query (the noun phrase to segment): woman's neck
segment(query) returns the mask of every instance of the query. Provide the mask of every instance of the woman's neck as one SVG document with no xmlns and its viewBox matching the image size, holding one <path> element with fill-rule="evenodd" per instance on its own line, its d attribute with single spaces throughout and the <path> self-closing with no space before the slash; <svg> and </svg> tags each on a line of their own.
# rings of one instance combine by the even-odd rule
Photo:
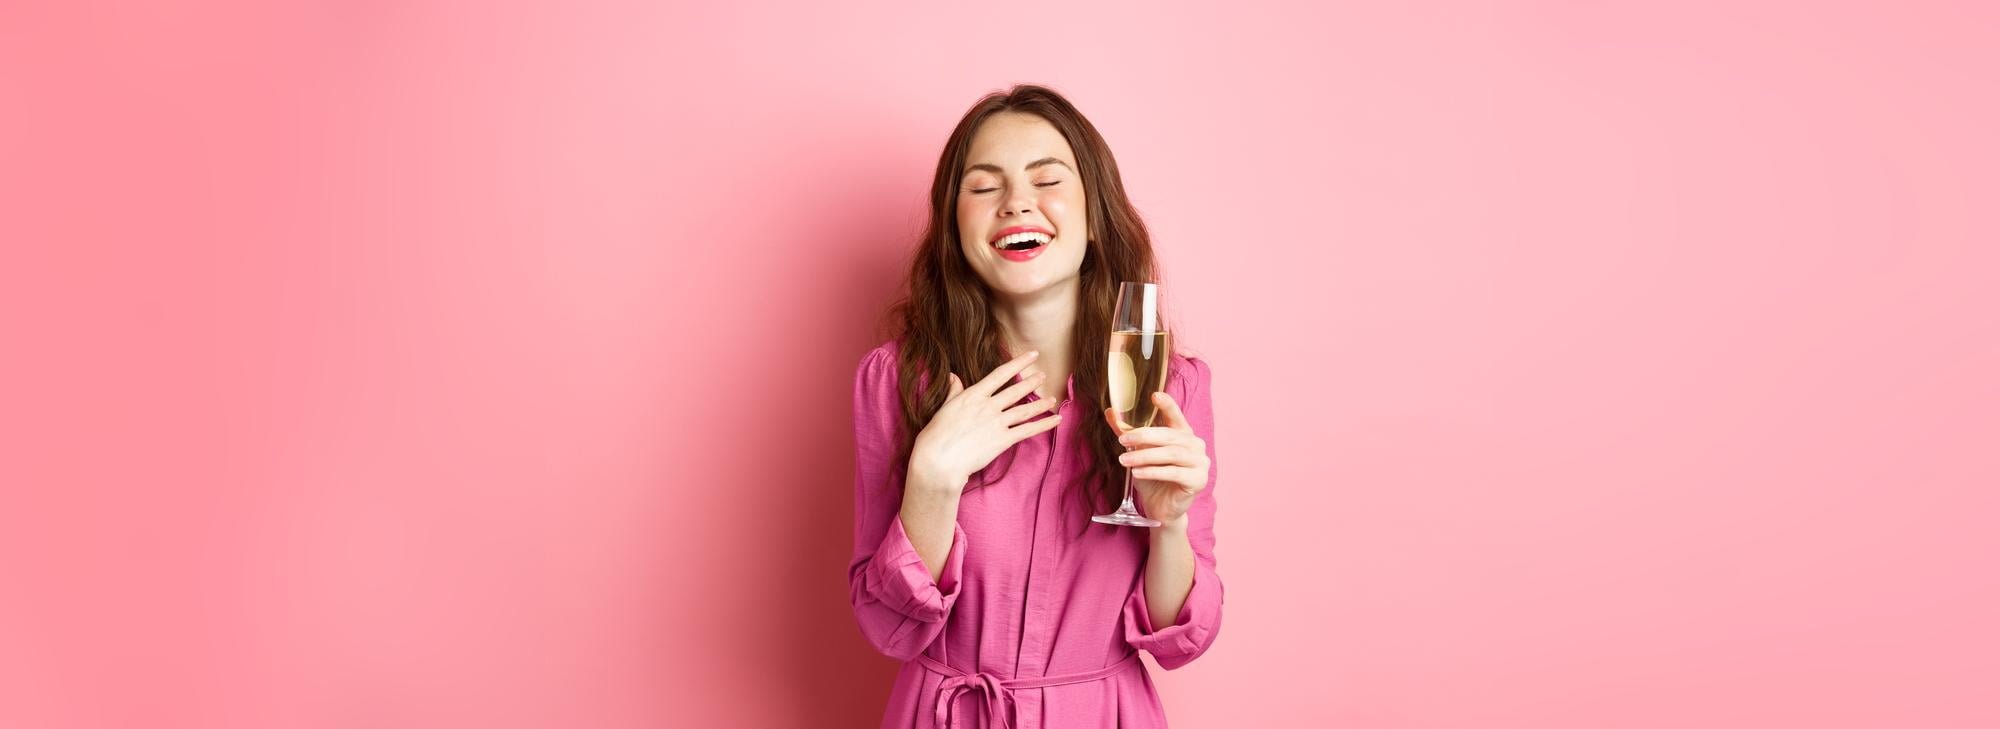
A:
<svg viewBox="0 0 2000 729">
<path fill-rule="evenodd" d="M 1073 338 L 1076 319 L 1078 283 L 1072 278 L 1067 285 L 1054 287 L 1034 297 L 996 300 L 994 315 L 999 325 L 1006 350 L 1015 355 L 1031 350 L 1039 351 L 1040 355 L 1033 368 L 1048 374 L 1048 378 L 1041 389 L 1045 397 L 1061 398 L 1065 395 L 1066 383 L 1073 366 Z"/>
</svg>

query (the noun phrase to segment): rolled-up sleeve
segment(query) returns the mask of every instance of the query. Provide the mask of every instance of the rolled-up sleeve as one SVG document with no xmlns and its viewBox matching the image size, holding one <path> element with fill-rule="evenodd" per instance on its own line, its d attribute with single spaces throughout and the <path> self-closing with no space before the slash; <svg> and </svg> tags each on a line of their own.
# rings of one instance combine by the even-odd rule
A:
<svg viewBox="0 0 2000 729">
<path fill-rule="evenodd" d="M 1215 555 L 1215 494 L 1218 472 L 1209 367 L 1199 358 L 1188 358 L 1188 377 L 1178 378 L 1181 383 L 1178 393 L 1170 384 L 1169 391 L 1177 400 L 1196 434 L 1204 440 L 1210 464 L 1209 482 L 1188 510 L 1189 539 L 1196 559 L 1192 587 L 1173 625 L 1154 626 L 1145 595 L 1143 574 L 1125 604 L 1125 639 L 1132 647 L 1150 652 L 1161 667 L 1170 670 L 1186 665 L 1207 651 L 1217 637 L 1222 619 L 1223 585 L 1217 571 Z"/>
<path fill-rule="evenodd" d="M 934 581 L 899 520 L 904 471 L 895 461 L 902 429 L 897 388 L 896 356 L 892 345 L 884 345 L 865 355 L 857 369 L 854 392 L 855 478 L 855 530 L 850 572 L 850 602 L 862 633 L 881 653 L 906 661 L 919 654 L 940 635 L 959 593 L 967 535 L 957 526 L 939 578 Z"/>
</svg>

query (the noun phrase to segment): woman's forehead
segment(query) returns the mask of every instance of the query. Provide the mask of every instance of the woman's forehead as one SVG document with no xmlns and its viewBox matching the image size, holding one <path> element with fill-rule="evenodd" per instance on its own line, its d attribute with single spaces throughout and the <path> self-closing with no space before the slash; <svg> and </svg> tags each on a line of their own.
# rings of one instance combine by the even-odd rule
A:
<svg viewBox="0 0 2000 729">
<path fill-rule="evenodd" d="M 1024 169 L 1032 163 L 1049 158 L 1054 158 L 1073 168 L 1074 156 L 1069 144 L 1051 123 L 1036 115 L 1015 112 L 998 114 L 982 122 L 973 136 L 968 150 L 967 171 L 973 171 L 975 167 L 996 167 L 1010 171 Z"/>
</svg>

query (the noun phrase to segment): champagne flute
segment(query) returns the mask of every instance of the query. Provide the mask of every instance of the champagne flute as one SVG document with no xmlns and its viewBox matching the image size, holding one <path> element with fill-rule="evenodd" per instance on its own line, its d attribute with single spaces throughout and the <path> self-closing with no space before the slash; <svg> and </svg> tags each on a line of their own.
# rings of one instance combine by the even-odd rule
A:
<svg viewBox="0 0 2000 729">
<path fill-rule="evenodd" d="M 1159 315 L 1159 285 L 1154 283 L 1120 282 L 1109 345 L 1108 368 L 1109 399 L 1120 420 L 1133 429 L 1151 427 L 1159 412 L 1153 395 L 1163 388 L 1168 368 L 1169 331 Z M 1138 513 L 1133 502 L 1131 468 L 1125 468 L 1125 485 L 1122 505 L 1114 513 L 1092 516 L 1092 521 L 1107 524 L 1146 527 L 1160 527 L 1161 522 Z"/>
</svg>

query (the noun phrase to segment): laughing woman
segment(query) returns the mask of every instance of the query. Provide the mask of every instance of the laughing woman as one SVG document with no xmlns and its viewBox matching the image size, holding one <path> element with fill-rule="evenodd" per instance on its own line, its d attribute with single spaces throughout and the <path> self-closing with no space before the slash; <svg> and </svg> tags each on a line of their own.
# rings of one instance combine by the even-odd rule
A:
<svg viewBox="0 0 2000 729">
<path fill-rule="evenodd" d="M 1147 651 L 1166 669 L 1179 668 L 1206 652 L 1218 634 L 1224 594 L 1214 558 L 1215 478 L 1209 368 L 1202 360 L 1172 353 L 1164 391 L 1156 395 L 1163 425 L 1124 431 L 1107 406 L 1107 344 L 1118 281 L 1154 281 L 1155 265 L 1147 231 L 1125 194 L 1111 151 L 1095 129 L 1066 99 L 1043 87 L 1021 86 L 975 103 L 947 139 L 931 189 L 929 226 L 917 246 L 904 300 L 890 313 L 895 336 L 861 358 L 855 379 L 856 511 L 849 598 L 862 632 L 879 651 L 905 662 L 891 692 L 883 727 L 1165 727 L 1165 710 L 1137 650 Z M 1128 465 L 1139 505 L 1163 525 L 1151 529 L 1092 523 L 1119 503 Z"/>
</svg>

